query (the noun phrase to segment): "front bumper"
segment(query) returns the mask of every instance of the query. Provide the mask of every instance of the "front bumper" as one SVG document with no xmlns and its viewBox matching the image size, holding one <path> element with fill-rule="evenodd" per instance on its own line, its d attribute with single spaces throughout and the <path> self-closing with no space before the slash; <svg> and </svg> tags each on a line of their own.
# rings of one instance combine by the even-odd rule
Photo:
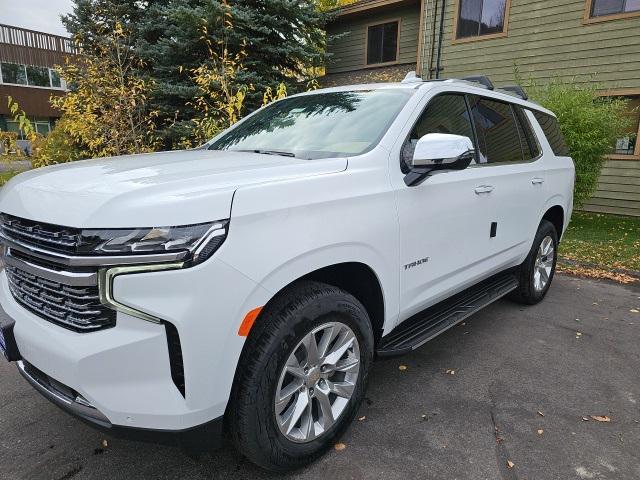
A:
<svg viewBox="0 0 640 480">
<path fill-rule="evenodd" d="M 55 381 L 72 390 L 99 413 L 98 421 L 87 414 L 88 410 L 53 402 L 97 426 L 126 432 L 142 430 L 184 432 L 213 422 L 224 415 L 244 339 L 236 334 L 244 313 L 267 302 L 269 293 L 225 263 L 214 258 L 194 268 L 118 276 L 114 281 L 113 292 L 118 301 L 171 323 L 180 335 L 186 388 L 184 397 L 172 379 L 165 326 L 118 312 L 115 327 L 95 332 L 79 333 L 62 328 L 35 315 L 16 302 L 10 292 L 5 272 L 0 273 L 0 301 L 5 311 L 15 322 L 15 339 L 24 361 Z M 44 394 L 41 388 L 28 379 L 33 386 Z"/>
<path fill-rule="evenodd" d="M 184 447 L 192 451 L 204 451 L 217 448 L 221 446 L 223 434 L 223 417 L 219 417 L 199 426 L 179 431 L 133 428 L 112 425 L 105 416 L 85 399 L 72 390 L 59 383 L 23 360 L 17 361 L 19 373 L 42 395 L 58 407 L 92 426 L 106 432 L 115 437 L 141 441 L 147 441 L 160 444 Z"/>
</svg>

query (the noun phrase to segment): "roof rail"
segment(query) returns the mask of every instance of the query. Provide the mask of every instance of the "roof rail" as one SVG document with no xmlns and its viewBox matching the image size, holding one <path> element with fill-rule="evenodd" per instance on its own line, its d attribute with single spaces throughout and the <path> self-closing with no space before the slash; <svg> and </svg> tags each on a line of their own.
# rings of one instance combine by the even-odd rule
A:
<svg viewBox="0 0 640 480">
<path fill-rule="evenodd" d="M 423 82 L 423 79 L 417 75 L 418 74 L 414 71 L 409 71 L 401 82 L 402 83 L 404 84 L 409 83 L 418 83 Z"/>
<path fill-rule="evenodd" d="M 483 75 L 476 75 L 472 76 L 469 76 L 461 78 L 460 80 L 469 82 L 478 83 L 482 85 L 488 89 L 489 90 L 494 90 L 494 86 L 490 79 L 487 76 Z"/>
<path fill-rule="evenodd" d="M 499 88 L 524 100 L 528 100 L 528 96 L 524 89 L 521 86 L 517 85 L 513 85 L 509 86 L 506 86 Z"/>
</svg>

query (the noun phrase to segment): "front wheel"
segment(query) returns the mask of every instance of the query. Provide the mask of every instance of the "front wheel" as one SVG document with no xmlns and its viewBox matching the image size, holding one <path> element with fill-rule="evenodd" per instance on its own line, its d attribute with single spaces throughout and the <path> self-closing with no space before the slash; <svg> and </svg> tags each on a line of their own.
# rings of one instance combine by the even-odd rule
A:
<svg viewBox="0 0 640 480">
<path fill-rule="evenodd" d="M 546 220 L 542 220 L 537 232 L 531 249 L 527 257 L 519 268 L 519 287 L 510 295 L 512 299 L 521 303 L 532 305 L 541 301 L 547 293 L 554 276 L 557 261 L 558 239 L 558 235 L 553 224 Z"/>
<path fill-rule="evenodd" d="M 315 282 L 301 282 L 282 294 L 266 308 L 248 340 L 241 359 L 228 414 L 228 428 L 237 448 L 253 462 L 269 470 L 284 471 L 303 466 L 318 457 L 329 447 L 351 422 L 364 395 L 368 371 L 373 357 L 373 335 L 370 321 L 365 309 L 359 301 L 349 294 L 335 287 Z"/>
</svg>

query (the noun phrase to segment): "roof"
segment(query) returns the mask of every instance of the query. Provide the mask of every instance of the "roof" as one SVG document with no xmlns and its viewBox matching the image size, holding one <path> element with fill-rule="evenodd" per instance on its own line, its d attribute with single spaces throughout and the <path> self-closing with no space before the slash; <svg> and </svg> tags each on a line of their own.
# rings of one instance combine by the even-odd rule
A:
<svg viewBox="0 0 640 480">
<path fill-rule="evenodd" d="M 405 4 L 418 3 L 418 0 L 357 0 L 357 1 L 338 7 L 332 11 L 336 13 L 338 18 L 339 17 L 345 16 L 374 9 L 400 4 Z"/>
</svg>

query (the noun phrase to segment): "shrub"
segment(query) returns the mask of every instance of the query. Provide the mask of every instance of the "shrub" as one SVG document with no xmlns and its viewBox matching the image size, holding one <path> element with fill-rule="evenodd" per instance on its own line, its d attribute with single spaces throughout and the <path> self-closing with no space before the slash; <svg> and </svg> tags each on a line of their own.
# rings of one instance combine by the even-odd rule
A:
<svg viewBox="0 0 640 480">
<path fill-rule="evenodd" d="M 531 81 L 527 88 L 532 99 L 555 113 L 559 121 L 560 127 L 569 147 L 576 169 L 576 182 L 574 194 L 574 203 L 579 208 L 592 194 L 596 188 L 599 175 L 606 155 L 612 152 L 617 138 L 622 137 L 629 126 L 627 102 L 619 98 L 602 96 L 598 91 L 598 85 L 592 83 L 587 85 L 579 84 L 574 81 L 566 81 L 555 79 L 543 86 Z"/>
</svg>

